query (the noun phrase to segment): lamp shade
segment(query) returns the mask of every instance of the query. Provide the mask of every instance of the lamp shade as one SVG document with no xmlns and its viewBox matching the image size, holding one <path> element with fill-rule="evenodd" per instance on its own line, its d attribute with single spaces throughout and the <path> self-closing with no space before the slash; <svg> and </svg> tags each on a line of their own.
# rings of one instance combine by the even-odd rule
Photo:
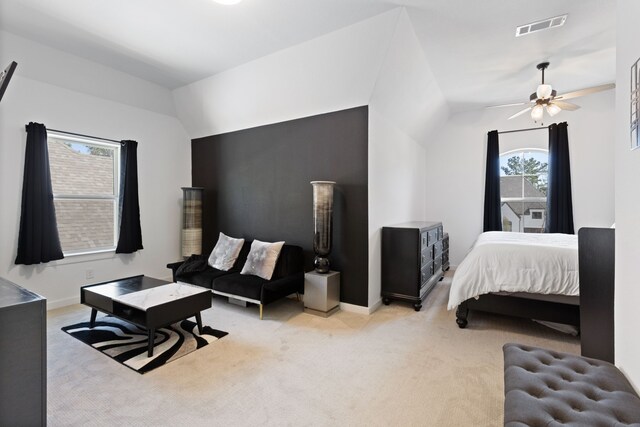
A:
<svg viewBox="0 0 640 427">
<path fill-rule="evenodd" d="M 186 258 L 194 254 L 200 255 L 202 251 L 202 210 L 203 188 L 199 187 L 183 187 L 183 205 L 182 228 L 182 236 L 181 255 Z"/>
<path fill-rule="evenodd" d="M 562 111 L 562 109 L 556 105 L 552 103 L 546 106 L 547 113 L 552 117 Z"/>
<path fill-rule="evenodd" d="M 538 99 L 546 99 L 550 97 L 552 93 L 552 85 L 542 84 L 538 86 L 536 93 Z"/>
<path fill-rule="evenodd" d="M 538 104 L 539 105 L 534 106 L 531 112 L 531 116 L 534 121 L 538 121 L 542 120 L 544 112 L 544 109 L 542 105 Z"/>
</svg>

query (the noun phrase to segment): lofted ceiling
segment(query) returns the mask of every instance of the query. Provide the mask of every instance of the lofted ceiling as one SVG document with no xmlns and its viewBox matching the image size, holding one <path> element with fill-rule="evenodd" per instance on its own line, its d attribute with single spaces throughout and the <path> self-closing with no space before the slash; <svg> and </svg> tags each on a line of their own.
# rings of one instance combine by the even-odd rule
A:
<svg viewBox="0 0 640 427">
<path fill-rule="evenodd" d="M 406 7 L 414 29 L 439 85 L 453 111 L 468 110 L 494 104 L 527 100 L 528 95 L 535 90 L 541 76 L 534 66 L 545 59 L 551 62 L 546 78 L 560 93 L 615 81 L 615 0 L 429 0 L 245 0 L 236 6 L 224 6 L 209 0 L 0 0 L 0 29 L 103 64 L 171 89 L 185 85 L 266 55 L 301 43 L 400 6 Z M 564 27 L 516 38 L 515 26 L 565 13 L 570 14 Z"/>
</svg>

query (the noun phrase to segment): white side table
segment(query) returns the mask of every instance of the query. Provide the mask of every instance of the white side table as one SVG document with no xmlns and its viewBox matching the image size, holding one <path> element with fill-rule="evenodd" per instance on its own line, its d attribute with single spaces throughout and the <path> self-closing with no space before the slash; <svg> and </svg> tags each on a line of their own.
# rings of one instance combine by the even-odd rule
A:
<svg viewBox="0 0 640 427">
<path fill-rule="evenodd" d="M 332 271 L 326 274 L 322 274 L 312 271 L 305 274 L 304 307 L 304 311 L 311 314 L 327 317 L 339 310 L 340 294 L 340 272 Z"/>
</svg>

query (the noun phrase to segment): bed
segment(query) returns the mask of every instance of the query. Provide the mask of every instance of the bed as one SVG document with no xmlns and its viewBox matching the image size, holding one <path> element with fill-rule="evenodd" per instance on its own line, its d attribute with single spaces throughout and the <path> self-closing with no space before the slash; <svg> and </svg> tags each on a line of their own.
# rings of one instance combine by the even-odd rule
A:
<svg viewBox="0 0 640 427">
<path fill-rule="evenodd" d="M 580 327 L 578 248 L 578 237 L 574 235 L 560 234 L 545 234 L 502 232 L 485 232 L 479 236 L 470 252 L 457 268 L 453 279 L 449 297 L 448 310 L 456 309 L 456 322 L 461 329 L 468 325 L 468 314 L 470 310 L 482 311 L 571 325 Z"/>
</svg>

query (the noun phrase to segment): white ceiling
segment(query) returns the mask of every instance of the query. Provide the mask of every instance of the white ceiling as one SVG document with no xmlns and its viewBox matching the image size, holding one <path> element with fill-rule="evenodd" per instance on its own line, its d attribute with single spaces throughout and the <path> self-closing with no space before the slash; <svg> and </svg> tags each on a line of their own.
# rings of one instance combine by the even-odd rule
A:
<svg viewBox="0 0 640 427">
<path fill-rule="evenodd" d="M 171 89 L 196 81 L 249 61 L 317 37 L 399 6 L 406 6 L 417 36 L 438 82 L 452 109 L 458 111 L 504 102 L 525 101 L 538 84 L 540 76 L 534 65 L 544 60 L 552 62 L 546 78 L 560 93 L 615 80 L 615 0 L 245 0 L 236 6 L 223 6 L 207 0 L 0 0 L 0 28 L 15 34 L 112 67 Z M 566 26 L 518 38 L 514 37 L 515 26 L 569 12 Z"/>
</svg>

